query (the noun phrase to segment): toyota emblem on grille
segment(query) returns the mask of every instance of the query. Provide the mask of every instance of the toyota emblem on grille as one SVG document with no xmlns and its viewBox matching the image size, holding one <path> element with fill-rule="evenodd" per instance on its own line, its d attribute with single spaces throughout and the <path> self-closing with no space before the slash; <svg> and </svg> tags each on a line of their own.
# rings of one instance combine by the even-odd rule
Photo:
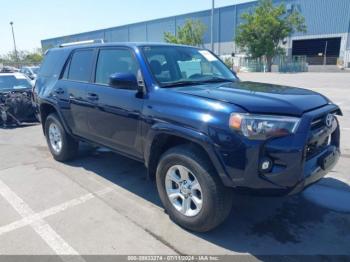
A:
<svg viewBox="0 0 350 262">
<path fill-rule="evenodd" d="M 325 119 L 325 123 L 327 127 L 331 127 L 334 119 L 334 116 L 332 114 L 328 114 Z"/>
</svg>

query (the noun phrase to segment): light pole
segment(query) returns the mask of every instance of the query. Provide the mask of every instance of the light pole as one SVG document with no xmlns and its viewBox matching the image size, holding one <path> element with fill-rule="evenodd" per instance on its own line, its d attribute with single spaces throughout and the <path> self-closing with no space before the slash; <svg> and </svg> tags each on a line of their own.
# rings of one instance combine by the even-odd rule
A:
<svg viewBox="0 0 350 262">
<path fill-rule="evenodd" d="M 212 4 L 211 17 L 211 51 L 214 52 L 214 14 L 215 4 L 215 0 L 212 0 Z"/>
<path fill-rule="evenodd" d="M 13 40 L 14 46 L 14 50 L 17 63 L 18 61 L 18 55 L 16 45 L 14 30 L 13 25 L 14 23 L 11 21 L 10 23 L 12 31 Z"/>
</svg>

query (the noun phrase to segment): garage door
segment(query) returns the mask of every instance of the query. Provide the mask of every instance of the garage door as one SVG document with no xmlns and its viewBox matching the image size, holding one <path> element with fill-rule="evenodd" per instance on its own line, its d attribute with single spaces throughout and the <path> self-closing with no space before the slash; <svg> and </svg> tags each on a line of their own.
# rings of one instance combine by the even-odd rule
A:
<svg viewBox="0 0 350 262">
<path fill-rule="evenodd" d="M 337 61 L 339 57 L 341 38 L 326 38 L 303 40 L 293 40 L 292 55 L 295 56 L 307 56 L 307 62 L 311 65 L 320 65 L 324 64 L 325 60 L 327 65 L 336 65 Z"/>
</svg>

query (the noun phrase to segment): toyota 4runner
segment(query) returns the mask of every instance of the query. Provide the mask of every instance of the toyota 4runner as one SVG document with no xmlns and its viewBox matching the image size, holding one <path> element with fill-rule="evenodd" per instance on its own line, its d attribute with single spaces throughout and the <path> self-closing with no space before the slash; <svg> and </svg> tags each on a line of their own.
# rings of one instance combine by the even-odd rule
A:
<svg viewBox="0 0 350 262">
<path fill-rule="evenodd" d="M 267 193 L 289 194 L 298 192 L 323 177 L 336 163 L 340 154 L 339 146 L 340 130 L 336 115 L 342 114 L 338 106 L 322 95 L 309 90 L 277 85 L 240 81 L 234 72 L 230 71 L 220 59 L 208 50 L 186 46 L 162 44 L 113 43 L 109 44 L 78 45 L 48 50 L 33 91 L 49 149 L 57 161 L 68 161 L 77 155 L 80 140 L 108 148 L 116 152 L 144 163 L 148 170 L 148 177 L 155 178 L 160 198 L 168 214 L 177 224 L 194 231 L 208 231 L 220 224 L 229 214 L 232 203 L 232 188 L 245 189 Z"/>
</svg>

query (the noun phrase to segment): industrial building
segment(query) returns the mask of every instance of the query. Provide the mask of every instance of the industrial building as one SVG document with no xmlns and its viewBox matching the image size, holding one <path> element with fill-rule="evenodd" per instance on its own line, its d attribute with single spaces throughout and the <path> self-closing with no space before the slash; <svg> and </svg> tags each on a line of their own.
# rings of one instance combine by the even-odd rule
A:
<svg viewBox="0 0 350 262">
<path fill-rule="evenodd" d="M 309 65 L 339 65 L 345 67 L 350 67 L 350 0 L 284 0 L 288 12 L 295 10 L 300 11 L 305 18 L 307 27 L 307 33 L 296 33 L 284 42 L 284 46 L 289 57 L 296 56 L 305 56 Z M 204 43 L 205 47 L 209 48 L 211 39 L 210 32 L 211 14 L 211 10 L 203 11 L 147 21 L 138 23 L 64 36 L 55 38 L 47 39 L 41 41 L 42 47 L 45 49 L 57 46 L 63 43 L 95 39 L 102 39 L 106 42 L 164 42 L 164 32 L 170 32 L 176 34 L 177 27 L 183 25 L 187 19 L 192 19 L 199 20 L 205 24 L 207 28 L 204 38 Z M 220 55 L 239 54 L 239 50 L 235 45 L 234 40 L 239 24 L 243 22 L 241 18 L 242 13 L 247 12 L 257 5 L 257 1 L 218 8 L 214 10 L 214 34 L 215 52 Z M 283 1 L 278 0 L 274 3 L 278 4 Z"/>
</svg>

